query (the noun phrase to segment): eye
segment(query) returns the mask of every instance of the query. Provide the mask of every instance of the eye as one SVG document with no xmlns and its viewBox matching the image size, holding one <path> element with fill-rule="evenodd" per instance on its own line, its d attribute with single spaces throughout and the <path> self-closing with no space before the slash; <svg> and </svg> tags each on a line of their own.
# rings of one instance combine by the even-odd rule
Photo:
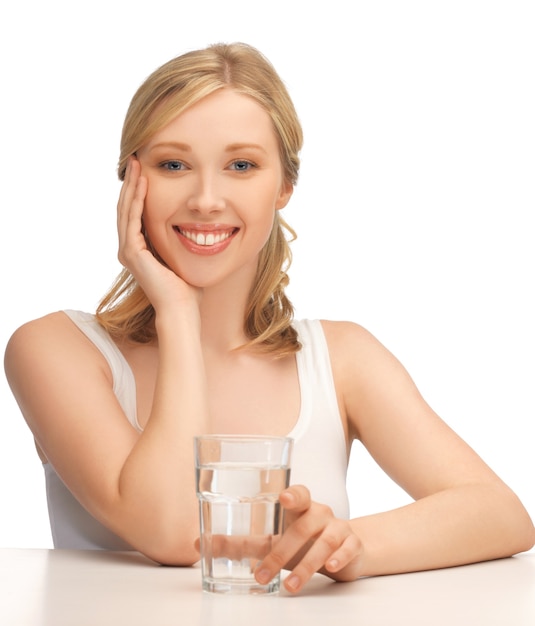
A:
<svg viewBox="0 0 535 626">
<path fill-rule="evenodd" d="M 173 172 L 185 170 L 187 168 L 183 162 L 176 160 L 171 160 L 160 163 L 159 167 L 165 170 Z"/>
<path fill-rule="evenodd" d="M 239 172 L 246 172 L 252 169 L 257 167 L 253 162 L 241 159 L 242 160 L 236 160 L 231 163 L 229 167 L 233 170 Z"/>
</svg>

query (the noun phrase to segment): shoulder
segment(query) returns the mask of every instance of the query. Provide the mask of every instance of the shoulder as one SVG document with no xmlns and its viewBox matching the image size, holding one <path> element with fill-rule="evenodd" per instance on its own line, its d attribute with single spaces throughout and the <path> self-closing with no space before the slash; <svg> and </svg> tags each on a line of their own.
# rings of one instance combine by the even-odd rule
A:
<svg viewBox="0 0 535 626">
<path fill-rule="evenodd" d="M 404 368 L 392 353 L 368 330 L 356 323 L 343 321 L 333 321 L 321 320 L 333 367 L 340 374 L 350 375 L 352 386 L 359 380 L 371 380 L 375 378 L 384 378 L 385 374 L 397 371 L 402 375 L 406 375 Z"/>
<path fill-rule="evenodd" d="M 33 347 L 38 347 L 42 344 L 50 343 L 68 335 L 72 332 L 71 328 L 75 327 L 64 312 L 58 311 L 27 322 L 22 325 L 13 332 L 8 342 L 6 350 L 6 358 L 8 358 Z"/>
<path fill-rule="evenodd" d="M 26 350 L 34 350 L 52 344 L 59 348 L 67 341 L 75 340 L 82 335 L 77 327 L 63 311 L 57 311 L 25 323 L 15 330 L 8 342 L 6 352 L 7 356 Z"/>
<path fill-rule="evenodd" d="M 345 361 L 350 360 L 356 363 L 365 358 L 374 355 L 386 357 L 391 355 L 383 344 L 370 332 L 362 326 L 356 323 L 347 321 L 341 321 L 321 320 L 321 323 L 331 356 L 331 360 L 338 360 Z"/>
<path fill-rule="evenodd" d="M 85 362 L 86 367 L 97 367 L 106 368 L 106 362 L 98 350 L 63 311 L 58 311 L 25 323 L 14 331 L 6 346 L 4 362 L 7 377 L 10 382 L 18 376 L 29 376 L 33 373 L 37 374 L 39 370 L 48 368 L 55 369 L 61 365 L 74 368 L 79 364 Z"/>
<path fill-rule="evenodd" d="M 418 398 L 418 392 L 409 374 L 396 357 L 370 332 L 358 324 L 347 322 L 321 321 L 329 351 L 334 380 L 337 391 L 342 400 L 350 423 L 357 430 L 361 430 L 363 417 L 386 412 L 385 405 L 390 403 L 392 409 L 403 400 Z"/>
</svg>

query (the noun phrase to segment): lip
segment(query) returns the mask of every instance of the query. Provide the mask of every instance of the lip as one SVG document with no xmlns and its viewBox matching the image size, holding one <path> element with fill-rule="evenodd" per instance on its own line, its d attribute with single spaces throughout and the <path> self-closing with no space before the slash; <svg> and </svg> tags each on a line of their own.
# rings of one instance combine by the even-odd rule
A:
<svg viewBox="0 0 535 626">
<path fill-rule="evenodd" d="M 220 253 L 228 247 L 239 230 L 237 227 L 224 224 L 208 224 L 189 223 L 172 226 L 179 240 L 186 249 L 192 253 L 199 255 L 208 256 L 214 255 Z"/>
</svg>

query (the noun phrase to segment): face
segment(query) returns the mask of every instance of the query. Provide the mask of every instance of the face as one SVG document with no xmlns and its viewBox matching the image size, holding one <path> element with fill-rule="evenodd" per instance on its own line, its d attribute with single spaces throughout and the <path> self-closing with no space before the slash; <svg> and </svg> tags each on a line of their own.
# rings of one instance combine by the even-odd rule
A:
<svg viewBox="0 0 535 626">
<path fill-rule="evenodd" d="M 292 186 L 284 181 L 278 143 L 269 115 L 252 99 L 228 89 L 222 89 L 206 97 L 178 116 L 159 132 L 137 153 L 142 173 L 149 182 L 143 217 L 146 231 L 151 243 L 168 266 L 190 284 L 201 287 L 209 287 L 231 277 L 252 280 L 255 274 L 258 255 L 268 238 L 272 228 L 275 212 L 285 206 L 291 196 Z"/>
</svg>

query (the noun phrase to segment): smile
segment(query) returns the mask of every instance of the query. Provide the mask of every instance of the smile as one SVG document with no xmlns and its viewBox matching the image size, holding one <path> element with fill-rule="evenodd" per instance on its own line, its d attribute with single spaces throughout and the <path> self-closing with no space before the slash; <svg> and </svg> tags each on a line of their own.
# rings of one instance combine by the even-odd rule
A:
<svg viewBox="0 0 535 626">
<path fill-rule="evenodd" d="M 186 230 L 178 227 L 179 232 L 184 236 L 198 245 L 209 246 L 222 242 L 229 238 L 233 233 L 235 229 L 224 232 L 205 232 L 207 233 Z"/>
</svg>

